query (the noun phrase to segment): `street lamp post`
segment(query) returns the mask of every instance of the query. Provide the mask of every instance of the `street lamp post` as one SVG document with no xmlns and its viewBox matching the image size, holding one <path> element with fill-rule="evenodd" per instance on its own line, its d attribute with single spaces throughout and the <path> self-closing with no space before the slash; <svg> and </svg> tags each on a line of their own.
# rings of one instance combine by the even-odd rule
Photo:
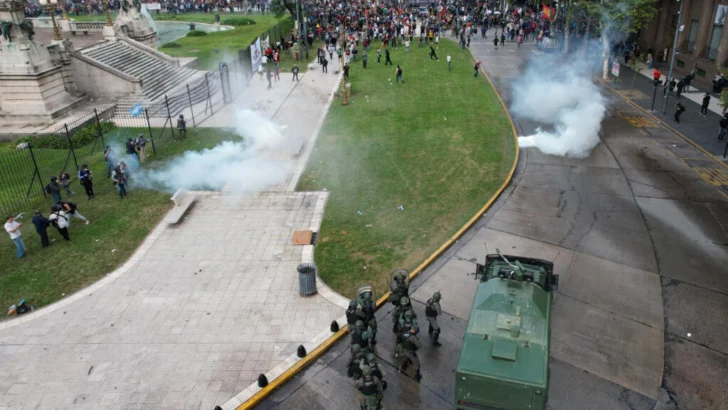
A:
<svg viewBox="0 0 728 410">
<path fill-rule="evenodd" d="M 108 0 L 103 0 L 104 9 L 106 18 L 106 26 L 110 27 L 114 26 L 113 25 L 110 15 L 109 10 Z M 122 0 L 124 1 L 126 0 Z"/>
<path fill-rule="evenodd" d="M 47 10 L 51 17 L 54 31 L 54 41 L 62 41 L 62 36 L 61 38 L 60 32 L 55 19 L 55 13 L 54 6 L 57 5 L 57 0 L 48 0 L 47 5 Z"/>
<path fill-rule="evenodd" d="M 300 1 L 296 0 L 296 21 L 298 28 L 297 38 L 298 56 L 298 61 L 302 61 L 302 55 L 301 34 L 301 21 L 299 15 L 299 2 Z"/>
<path fill-rule="evenodd" d="M 62 18 L 64 20 L 69 20 L 69 17 L 67 13 L 66 8 L 65 0 L 61 0 Z"/>
<path fill-rule="evenodd" d="M 669 96 L 670 93 L 668 81 L 671 81 L 673 73 L 673 70 L 679 33 L 682 31 L 680 26 L 683 8 L 684 2 L 680 2 L 680 9 L 678 13 L 678 18 L 674 37 L 672 54 L 671 59 L 669 73 L 667 79 L 666 78 L 667 91 L 665 94 L 663 108 L 663 116 L 666 112 L 666 109 Z"/>
</svg>

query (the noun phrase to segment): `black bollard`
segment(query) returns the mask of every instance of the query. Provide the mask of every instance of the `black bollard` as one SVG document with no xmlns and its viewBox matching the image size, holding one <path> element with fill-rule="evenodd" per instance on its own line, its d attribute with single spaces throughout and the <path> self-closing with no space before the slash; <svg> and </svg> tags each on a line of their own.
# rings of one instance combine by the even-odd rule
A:
<svg viewBox="0 0 728 410">
<path fill-rule="evenodd" d="M 330 326 L 330 331 L 333 333 L 335 333 L 339 331 L 340 329 L 338 324 L 337 321 L 333 320 Z"/>
<path fill-rule="evenodd" d="M 266 376 L 265 375 L 261 373 L 258 377 L 258 386 L 261 388 L 263 388 L 267 386 L 268 385 L 268 381 Z"/>
<path fill-rule="evenodd" d="M 307 354 L 306 350 L 303 345 L 299 345 L 298 349 L 297 350 L 297 356 L 300 358 L 302 358 L 306 356 Z"/>
</svg>

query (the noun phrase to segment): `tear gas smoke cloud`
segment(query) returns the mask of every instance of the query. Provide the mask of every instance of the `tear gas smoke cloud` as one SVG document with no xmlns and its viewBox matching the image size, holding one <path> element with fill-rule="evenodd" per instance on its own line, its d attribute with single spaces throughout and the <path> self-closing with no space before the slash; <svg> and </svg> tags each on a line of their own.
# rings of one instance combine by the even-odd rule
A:
<svg viewBox="0 0 728 410">
<path fill-rule="evenodd" d="M 237 193 L 263 190 L 284 181 L 289 172 L 290 162 L 274 158 L 269 155 L 290 151 L 289 147 L 297 145 L 291 138 L 285 136 L 281 133 L 282 128 L 248 110 L 239 110 L 236 116 L 235 131 L 245 139 L 241 142 L 226 141 L 212 148 L 199 151 L 187 151 L 181 156 L 171 161 L 160 170 L 140 171 L 133 173 L 133 180 L 137 186 L 155 189 L 162 189 L 172 192 L 179 188 L 190 190 L 219 190 L 223 189 Z"/>
<path fill-rule="evenodd" d="M 547 154 L 561 156 L 580 158 L 586 157 L 600 141 L 599 132 L 606 110 L 606 101 L 590 78 L 591 72 L 586 64 L 557 61 L 556 57 L 543 56 L 531 61 L 520 81 L 513 88 L 513 103 L 511 109 L 518 116 L 554 126 L 554 132 L 548 132 L 539 128 L 534 135 L 519 137 L 519 147 L 534 147 Z"/>
</svg>

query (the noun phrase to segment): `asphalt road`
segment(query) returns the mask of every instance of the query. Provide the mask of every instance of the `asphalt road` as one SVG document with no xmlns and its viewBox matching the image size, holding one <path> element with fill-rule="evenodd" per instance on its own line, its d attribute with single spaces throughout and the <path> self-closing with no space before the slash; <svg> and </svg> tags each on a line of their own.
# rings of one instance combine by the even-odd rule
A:
<svg viewBox="0 0 728 410">
<path fill-rule="evenodd" d="M 430 347 L 426 331 L 421 334 L 425 347 L 420 351 L 423 379 L 419 385 L 407 374 L 396 374 L 392 359 L 391 307 L 380 308 L 379 359 L 386 364 L 388 388 L 383 401 L 386 409 L 441 409 L 454 407 L 454 373 L 468 314 L 477 285 L 472 276 L 477 262 L 498 246 L 503 252 L 552 260 L 561 279 L 552 313 L 550 410 L 724 409 L 728 408 L 728 202 L 710 176 L 726 174 L 706 155 L 659 125 L 650 123 L 643 113 L 606 90 L 601 91 L 610 101 L 609 112 L 602 125 L 602 141 L 587 158 L 578 160 L 544 155 L 533 149 L 523 149 L 514 179 L 499 200 L 461 239 L 413 282 L 411 293 L 423 330 L 425 326 L 423 302 L 436 290 L 443 291 L 443 348 Z M 258 409 L 358 409 L 356 390 L 346 376 L 349 342 L 347 338 L 259 405 Z M 528 44 L 516 51 L 513 44 L 494 52 L 488 42 L 473 42 L 471 48 L 508 104 L 510 83 L 517 80 L 525 62 L 538 54 Z M 530 135 L 540 124 L 514 117 L 519 135 Z"/>
</svg>

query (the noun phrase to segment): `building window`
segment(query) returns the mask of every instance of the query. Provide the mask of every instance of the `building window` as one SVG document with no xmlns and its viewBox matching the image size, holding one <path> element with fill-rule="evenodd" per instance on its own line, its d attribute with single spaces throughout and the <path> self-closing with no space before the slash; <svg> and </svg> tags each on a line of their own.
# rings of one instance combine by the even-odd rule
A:
<svg viewBox="0 0 728 410">
<path fill-rule="evenodd" d="M 689 34 L 688 36 L 687 51 L 691 53 L 695 50 L 695 46 L 696 38 L 698 30 L 698 20 L 692 20 L 691 22 Z"/>
<path fill-rule="evenodd" d="M 719 44 L 720 44 L 720 40 L 722 35 L 723 26 L 717 25 L 713 26 L 712 34 L 707 55 L 708 59 L 715 61 L 717 57 Z"/>
</svg>

